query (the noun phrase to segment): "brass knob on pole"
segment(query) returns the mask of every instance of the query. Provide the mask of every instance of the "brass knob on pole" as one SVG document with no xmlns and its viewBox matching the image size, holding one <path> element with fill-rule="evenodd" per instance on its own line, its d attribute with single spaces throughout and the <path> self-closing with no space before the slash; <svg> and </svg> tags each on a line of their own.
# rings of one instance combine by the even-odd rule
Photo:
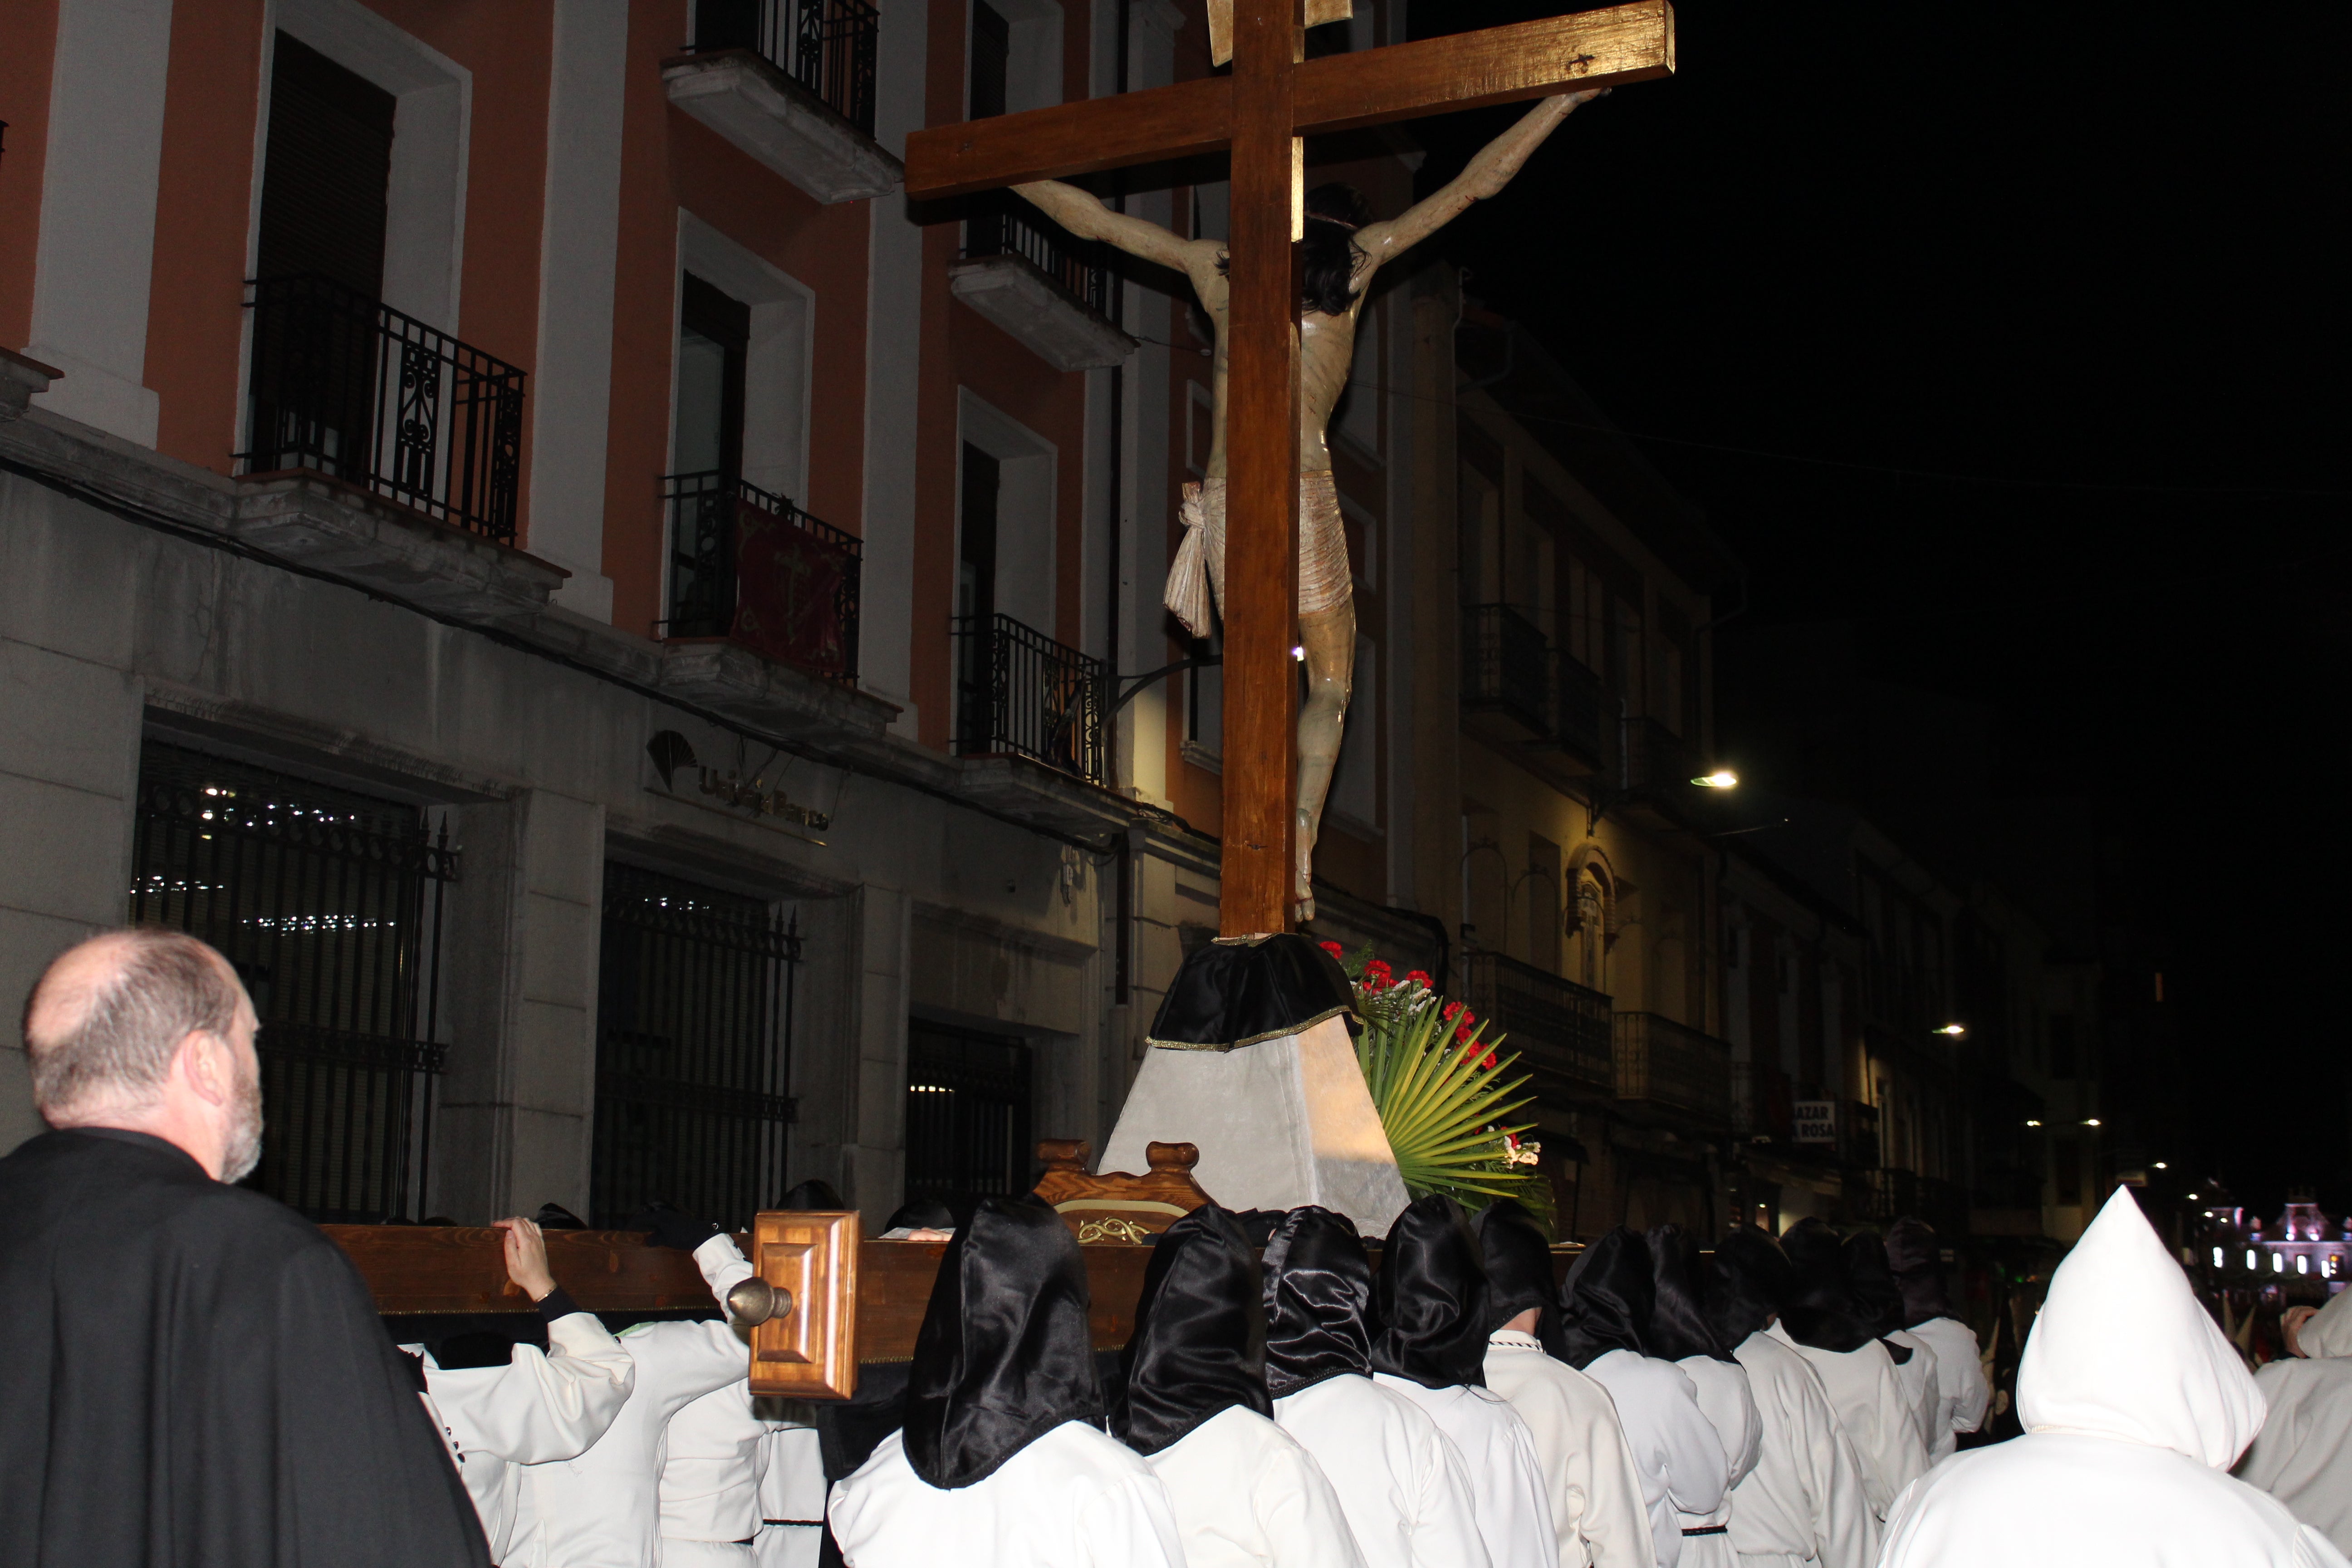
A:
<svg viewBox="0 0 2352 1568">
<path fill-rule="evenodd" d="M 730 1315 L 740 1322 L 752 1326 L 788 1316 L 795 1304 L 790 1289 L 772 1285 L 755 1275 L 739 1282 L 728 1291 L 726 1304 Z"/>
</svg>

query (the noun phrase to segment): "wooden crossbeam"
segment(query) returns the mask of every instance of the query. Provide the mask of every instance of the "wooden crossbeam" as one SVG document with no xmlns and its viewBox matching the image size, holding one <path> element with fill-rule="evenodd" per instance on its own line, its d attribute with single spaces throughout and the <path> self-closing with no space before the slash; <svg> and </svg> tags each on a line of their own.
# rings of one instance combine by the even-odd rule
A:
<svg viewBox="0 0 2352 1568">
<path fill-rule="evenodd" d="M 1670 0 L 1636 0 L 1633 4 L 1306 61 L 1291 68 L 1293 131 L 1300 135 L 1336 132 L 1437 113 L 1530 100 L 1573 89 L 1614 86 L 1667 77 L 1675 71 L 1674 20 Z M 906 190 L 911 199 L 940 199 L 1040 179 L 1059 178 L 1226 150 L 1233 141 L 1233 78 L 1213 77 L 1018 113 L 917 131 L 908 140 Z"/>
</svg>

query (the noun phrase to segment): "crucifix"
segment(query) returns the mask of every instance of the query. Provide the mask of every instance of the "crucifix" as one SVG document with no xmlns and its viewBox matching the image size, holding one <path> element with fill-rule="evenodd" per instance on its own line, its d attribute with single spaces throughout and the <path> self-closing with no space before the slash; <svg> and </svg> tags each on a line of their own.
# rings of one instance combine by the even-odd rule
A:
<svg viewBox="0 0 2352 1568">
<path fill-rule="evenodd" d="M 1299 289 L 1294 274 L 1293 242 L 1304 234 L 1304 136 L 1654 79 L 1674 71 L 1674 26 L 1670 0 L 1656 0 L 1309 60 L 1302 58 L 1306 13 L 1342 15 L 1334 0 L 1211 0 L 1213 33 L 1230 40 L 1233 74 L 918 132 L 908 139 L 906 193 L 910 200 L 935 199 L 1219 151 L 1231 151 L 1224 595 L 1224 787 L 1220 927 L 1228 938 L 1289 930 L 1294 911 L 1296 751 L 1295 591 L 1298 542 Z"/>
</svg>

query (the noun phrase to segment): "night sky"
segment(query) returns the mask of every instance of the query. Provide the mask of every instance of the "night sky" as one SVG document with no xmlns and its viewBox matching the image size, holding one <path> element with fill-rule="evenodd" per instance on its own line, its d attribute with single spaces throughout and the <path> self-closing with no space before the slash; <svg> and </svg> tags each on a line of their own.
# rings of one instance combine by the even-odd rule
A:
<svg viewBox="0 0 2352 1568">
<path fill-rule="evenodd" d="M 1524 322 L 1708 518 L 1747 564 L 1751 606 L 1720 632 L 1718 668 L 1790 623 L 1852 622 L 1872 670 L 1888 680 L 1986 706 L 1994 717 L 1984 788 L 1997 797 L 2075 796 L 2095 833 L 2100 921 L 2160 958 L 2188 1076 L 2163 1156 L 2274 1215 L 2289 1184 L 2315 1184 L 2334 1213 L 2352 1203 L 2352 763 L 2345 743 L 2352 468 L 2346 203 L 2352 191 L 2352 7 L 2314 3 L 2230 5 L 1682 0 L 1677 78 L 1625 89 L 1574 115 L 1510 190 L 1435 241 L 1487 306 Z M 1528 0 L 1422 0 L 1415 25 L 1445 33 L 1551 13 Z M 1440 180 L 1516 110 L 1418 122 Z M 1759 785 L 1790 784 L 1758 760 L 1730 757 Z"/>
</svg>

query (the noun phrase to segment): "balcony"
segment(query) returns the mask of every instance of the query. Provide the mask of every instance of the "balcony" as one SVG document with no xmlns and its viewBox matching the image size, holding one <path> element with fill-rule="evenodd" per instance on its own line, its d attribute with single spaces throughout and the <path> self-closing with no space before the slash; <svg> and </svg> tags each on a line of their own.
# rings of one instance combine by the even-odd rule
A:
<svg viewBox="0 0 2352 1568">
<path fill-rule="evenodd" d="M 1540 629 L 1509 605 L 1466 605 L 1462 612 L 1463 710 L 1499 715 L 1519 727 L 1529 739 L 1548 740 L 1555 734 L 1552 651 Z"/>
<path fill-rule="evenodd" d="M 663 77 L 669 101 L 823 204 L 867 199 L 887 195 L 903 181 L 904 166 L 874 141 L 878 12 L 864 0 L 701 0 L 696 8 L 697 36 L 686 51 L 663 62 Z"/>
<path fill-rule="evenodd" d="M 383 304 L 320 276 L 304 275 L 249 281 L 246 303 L 253 321 L 246 449 L 234 457 L 240 476 L 310 470 L 409 508 L 438 521 L 509 546 L 516 534 L 525 373 Z"/>
<path fill-rule="evenodd" d="M 815 519 L 793 502 L 717 472 L 669 476 L 664 481 L 670 527 L 671 595 L 662 634 L 668 640 L 722 638 L 829 680 L 852 685 L 856 674 L 862 547 L 861 541 Z"/>
<path fill-rule="evenodd" d="M 1732 1107 L 1730 1047 L 1727 1043 L 1653 1013 L 1617 1013 L 1614 1017 L 1613 1042 L 1615 1089 L 1618 1100 L 1643 1103 L 1689 1118 L 1709 1131 L 1728 1131 Z"/>
<path fill-rule="evenodd" d="M 1124 361 L 1139 344 L 1108 320 L 1114 279 L 1099 246 L 1079 241 L 1015 196 L 985 197 L 966 222 L 962 258 L 950 268 L 950 287 L 954 295 L 1059 371 L 1108 367 Z"/>
<path fill-rule="evenodd" d="M 1624 721 L 1622 736 L 1622 781 L 1624 789 L 1671 790 L 1672 786 L 1685 784 L 1694 774 L 1689 751 L 1682 738 L 1656 719 L 1638 718 Z"/>
<path fill-rule="evenodd" d="M 1520 1054 L 1519 1067 L 1534 1074 L 1536 1092 L 1543 1099 L 1578 1100 L 1612 1095 L 1614 1080 L 1610 997 L 1499 953 L 1472 952 L 1464 958 L 1461 999 L 1475 1012 L 1508 1034 L 1504 1050 Z"/>
<path fill-rule="evenodd" d="M 1908 1215 L 1925 1219 L 1944 1237 L 1963 1235 L 1969 1229 L 1969 1191 L 1960 1184 L 1900 1169 L 1886 1168 L 1853 1173 L 1843 1185 L 1848 1208 L 1854 1218 L 1883 1225 Z"/>
<path fill-rule="evenodd" d="M 1108 759 L 1104 724 L 1109 668 L 1103 662 L 1049 637 L 1009 616 L 955 617 L 951 622 L 959 697 L 954 747 L 964 757 L 1022 757 L 1097 785 L 1105 781 Z"/>
<path fill-rule="evenodd" d="M 1555 722 L 1557 738 L 1560 746 L 1597 770 L 1604 762 L 1604 716 L 1613 706 L 1605 697 L 1601 678 L 1572 656 L 1563 651 L 1555 654 Z"/>
</svg>

